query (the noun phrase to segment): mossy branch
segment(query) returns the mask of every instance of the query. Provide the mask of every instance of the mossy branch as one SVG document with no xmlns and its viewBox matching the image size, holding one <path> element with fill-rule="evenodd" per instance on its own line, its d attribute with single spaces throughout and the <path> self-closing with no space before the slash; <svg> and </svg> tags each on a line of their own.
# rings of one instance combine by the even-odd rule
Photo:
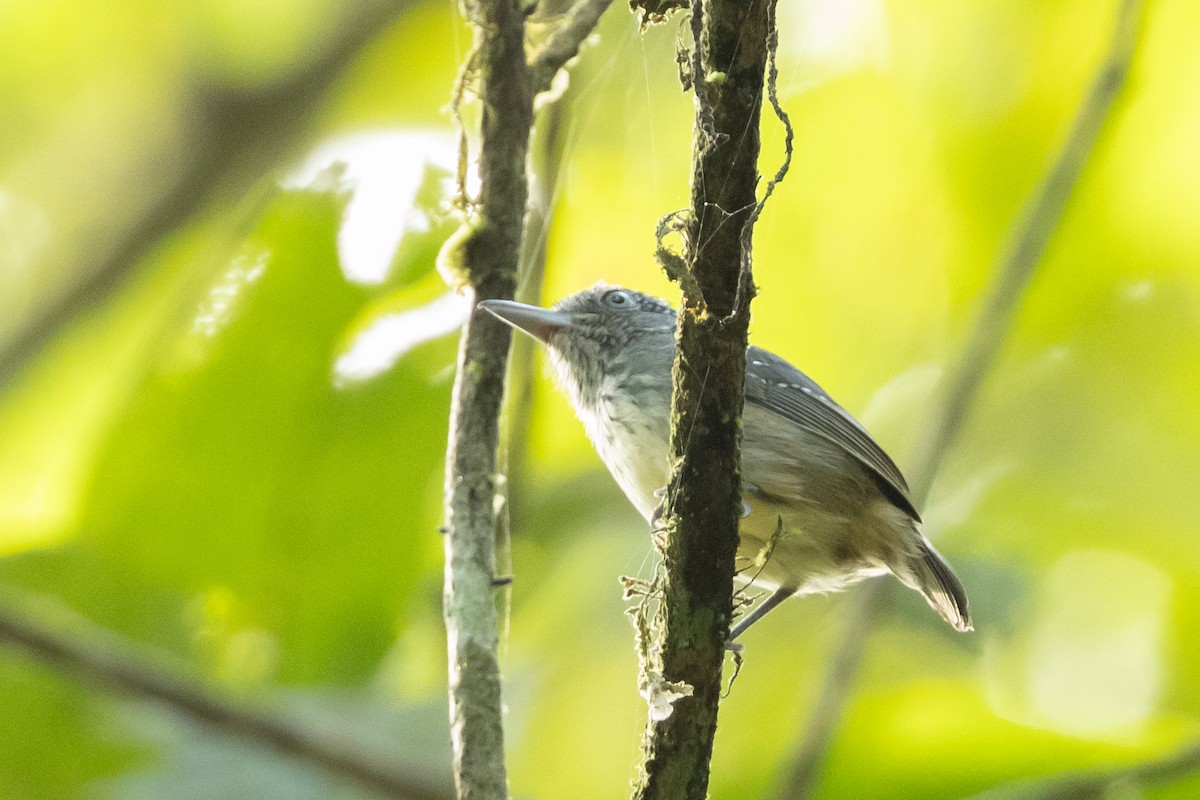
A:
<svg viewBox="0 0 1200 800">
<path fill-rule="evenodd" d="M 640 619 L 641 638 L 654 637 L 644 659 L 643 689 L 652 707 L 643 742 L 643 762 L 633 796 L 639 800 L 663 798 L 705 799 L 721 688 L 722 663 L 731 620 L 734 567 L 740 517 L 740 446 L 749 306 L 753 294 L 748 231 L 757 215 L 759 127 L 772 7 L 771 0 L 708 0 L 691 4 L 695 50 L 690 68 L 696 106 L 694 129 L 691 212 L 679 218 L 686 248 L 675 275 L 683 288 L 673 375 L 671 442 L 672 473 L 665 497 L 664 569 L 661 574 L 661 601 L 650 628 Z"/>
</svg>

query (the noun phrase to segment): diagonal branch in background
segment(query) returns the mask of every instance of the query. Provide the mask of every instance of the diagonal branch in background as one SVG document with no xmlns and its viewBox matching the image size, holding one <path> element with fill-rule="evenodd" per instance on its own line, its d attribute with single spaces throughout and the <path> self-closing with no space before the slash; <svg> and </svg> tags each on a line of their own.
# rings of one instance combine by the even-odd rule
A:
<svg viewBox="0 0 1200 800">
<path fill-rule="evenodd" d="M 954 442 L 1007 335 L 1024 292 L 1052 236 L 1060 224 L 1065 207 L 1106 123 L 1111 119 L 1114 103 L 1125 83 L 1139 36 L 1143 15 L 1140 0 L 1121 0 L 1111 42 L 1055 162 L 1029 200 L 998 264 L 963 353 L 948 372 L 939 391 L 939 399 L 926 426 L 929 431 L 917 453 L 910 473 L 914 500 L 919 507 L 925 503 L 945 457 Z M 843 638 L 834 652 L 809 724 L 801 738 L 778 797 L 793 800 L 808 798 L 814 789 L 865 648 L 866 630 L 882 610 L 885 588 L 878 582 L 865 585 L 856 595 Z"/>
<path fill-rule="evenodd" d="M 476 311 L 467 320 L 461 338 L 452 401 L 445 481 L 445 555 L 444 616 L 448 637 L 450 718 L 456 788 L 462 800 L 508 800 L 498 647 L 499 629 L 494 591 L 504 583 L 496 576 L 496 540 L 501 528 L 497 506 L 499 422 L 511 329 L 492 315 Z M 576 51 L 607 4 L 585 0 L 583 11 L 569 15 L 570 22 L 552 38 L 553 48 L 527 64 L 524 46 L 525 10 L 519 0 L 470 0 L 464 8 L 475 29 L 475 48 L 455 90 L 458 99 L 474 77 L 482 107 L 479 162 L 480 192 L 477 202 L 465 204 L 468 218 L 439 254 L 439 267 L 448 280 L 470 291 L 473 301 L 514 298 L 529 190 L 526 164 L 533 121 L 533 100 L 540 88 L 534 79 L 549 81 Z M 465 152 L 460 160 L 460 187 L 465 166 Z"/>
<path fill-rule="evenodd" d="M 998 787 L 974 796 L 969 800 L 1100 800 L 1125 794 L 1113 795 L 1113 790 L 1122 787 L 1133 788 L 1132 796 L 1138 796 L 1136 789 L 1163 786 L 1200 773 L 1200 741 L 1194 741 L 1173 755 L 1123 768 L 1060 776 L 1039 781 L 1026 781 Z"/>
<path fill-rule="evenodd" d="M 72 277 L 0 343 L 0 392 L 76 317 L 97 306 L 122 286 L 160 242 L 203 210 L 220 194 L 239 198 L 267 171 L 278 168 L 288 159 L 308 128 L 307 122 L 332 85 L 370 42 L 410 7 L 412 0 L 362 0 L 349 6 L 341 27 L 335 31 L 320 53 L 278 83 L 255 89 L 205 86 L 193 89 L 185 140 L 176 143 L 182 163 L 157 196 L 151 196 L 126 226 L 117 231 L 107 246 L 91 242 L 66 271 Z M 162 153 L 152 153 L 147 160 L 154 162 L 169 160 Z"/>
<path fill-rule="evenodd" d="M 136 699 L 150 700 L 216 732 L 239 737 L 321 769 L 331 776 L 395 800 L 448 800 L 451 789 L 402 770 L 386 759 L 367 755 L 365 743 L 348 742 L 342 734 L 323 733 L 312 722 L 293 719 L 278 710 L 270 709 L 245 697 L 231 695 L 182 676 L 179 670 L 163 662 L 161 658 L 46 601 L 36 601 L 7 590 L 0 597 L 0 641 L 22 648 L 32 656 L 86 682 L 113 689 Z"/>
<path fill-rule="evenodd" d="M 666 541 L 659 604 L 649 631 L 656 643 L 642 654 L 642 684 L 652 708 L 643 741 L 643 761 L 634 792 L 636 800 L 705 799 L 721 688 L 722 666 L 732 613 L 732 593 L 741 514 L 740 445 L 750 298 L 753 294 L 748 229 L 756 219 L 760 115 L 774 0 L 704 0 L 691 5 L 694 52 L 690 69 L 696 109 L 693 138 L 692 207 L 685 228 L 686 266 L 672 275 L 683 284 L 673 371 L 670 453 L 672 472 L 664 501 Z"/>
</svg>

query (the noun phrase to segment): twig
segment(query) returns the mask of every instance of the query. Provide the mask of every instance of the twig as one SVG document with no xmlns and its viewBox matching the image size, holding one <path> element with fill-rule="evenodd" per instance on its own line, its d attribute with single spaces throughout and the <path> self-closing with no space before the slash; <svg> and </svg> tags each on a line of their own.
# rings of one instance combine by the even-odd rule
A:
<svg viewBox="0 0 1200 800">
<path fill-rule="evenodd" d="M 40 661 L 91 682 L 136 698 L 156 702 L 216 731 L 248 740 L 319 768 L 333 776 L 396 800 L 448 800 L 449 789 L 399 770 L 383 758 L 364 755 L 364 743 L 346 742 L 343 735 L 323 734 L 312 723 L 292 719 L 278 710 L 268 709 L 247 698 L 233 696 L 183 676 L 178 668 L 165 663 L 162 658 L 47 601 L 22 597 L 6 589 L 0 599 L 0 640 L 20 647 Z"/>
<path fill-rule="evenodd" d="M 1145 788 L 1163 785 L 1200 773 L 1200 741 L 1196 741 L 1173 755 L 1124 768 L 1088 773 L 1084 772 L 1036 781 L 1024 781 L 995 788 L 974 796 L 969 800 L 1103 800 L 1113 788 L 1121 786 Z"/>
<path fill-rule="evenodd" d="M 794 148 L 794 129 L 789 116 L 783 108 L 778 98 L 778 77 L 777 54 L 779 40 L 776 13 L 776 1 L 768 3 L 768 28 L 766 78 L 767 97 L 772 110 L 784 129 L 784 158 L 776 172 L 768 181 L 763 195 L 755 205 L 742 231 L 742 253 L 743 261 L 742 280 L 739 285 L 739 300 L 742 293 L 753 290 L 751 263 L 751 239 L 753 228 L 777 186 L 784 180 L 791 166 Z M 735 302 L 735 306 L 740 306 L 740 302 Z"/>
<path fill-rule="evenodd" d="M 643 740 L 643 761 L 634 791 L 635 800 L 705 799 L 721 688 L 721 671 L 732 612 L 732 592 L 741 510 L 739 461 L 749 306 L 753 294 L 746 228 L 753 224 L 760 143 L 759 127 L 768 45 L 771 0 L 706 0 L 692 4 L 692 26 L 696 50 L 691 63 L 696 107 L 693 142 L 692 211 L 686 218 L 685 272 L 676 275 L 684 288 L 672 377 L 671 452 L 672 473 L 665 499 L 665 546 L 661 598 L 650 629 L 643 612 L 634 621 L 644 648 L 642 686 L 652 709 Z M 652 633 L 657 646 L 647 644 Z"/>
<path fill-rule="evenodd" d="M 523 256 L 516 295 L 518 301 L 534 304 L 541 303 L 546 266 L 548 241 L 567 150 L 567 128 L 571 115 L 568 98 L 564 97 L 542 108 L 535 126 L 534 149 L 531 160 L 534 174 L 529 212 L 527 217 Z M 511 475 L 520 476 L 525 474 L 529 440 L 537 344 L 531 337 L 517 337 L 513 342 L 510 360 L 506 409 L 508 423 L 503 442 Z"/>
<path fill-rule="evenodd" d="M 946 375 L 939 393 L 940 399 L 925 428 L 929 431 L 916 455 L 910 474 L 915 505 L 924 505 L 943 460 L 952 445 L 1007 334 L 1026 286 L 1059 224 L 1066 205 L 1125 82 L 1140 31 L 1142 12 L 1140 0 L 1122 0 L 1108 51 L 1056 159 L 1017 222 L 1010 243 L 994 270 L 995 279 L 983 298 L 979 314 L 963 353 Z M 813 716 L 799 744 L 780 797 L 797 800 L 811 795 L 852 683 L 847 677 L 856 671 L 867 630 L 883 607 L 884 588 L 877 582 L 859 590 L 843 639 L 836 648 L 816 705 L 822 716 Z"/>
<path fill-rule="evenodd" d="M 534 176 L 523 242 L 522 264 L 519 270 L 515 300 L 536 305 L 541 301 L 547 254 L 547 243 L 561 171 L 566 152 L 564 123 L 567 115 L 565 98 L 560 98 L 542 108 L 536 124 L 531 162 Z M 520 336 L 513 339 L 508 369 L 507 389 L 501 421 L 502 425 L 498 464 L 507 476 L 522 476 L 526 474 L 531 424 L 536 343 L 529 337 Z M 512 572 L 510 517 L 521 514 L 520 487 L 506 480 L 498 507 L 498 524 L 496 540 L 496 568 L 501 575 Z M 502 640 L 507 637 L 511 608 L 511 591 L 505 591 L 499 602 Z"/>
<path fill-rule="evenodd" d="M 531 56 L 529 64 L 535 94 L 548 90 L 556 74 L 572 58 L 576 56 L 584 40 L 592 33 L 604 12 L 613 0 L 576 0 L 565 19 L 536 53 Z"/>
<path fill-rule="evenodd" d="M 60 331 L 81 314 L 99 305 L 126 281 L 158 243 L 204 208 L 219 191 L 238 197 L 267 170 L 275 168 L 286 159 L 307 128 L 306 122 L 333 82 L 344 72 L 365 45 L 409 7 L 412 0 L 363 0 L 352 7 L 342 28 L 336 31 L 324 50 L 277 84 L 250 91 L 229 87 L 197 87 L 193 92 L 186 140 L 177 145 L 183 164 L 159 196 L 149 198 L 139 213 L 108 244 L 91 242 L 73 264 L 62 272 L 75 277 L 45 300 L 40 309 L 14 327 L 0 349 L 0 394 L 24 366 L 33 360 Z M 157 161 L 165 160 L 163 154 L 154 154 Z"/>
</svg>

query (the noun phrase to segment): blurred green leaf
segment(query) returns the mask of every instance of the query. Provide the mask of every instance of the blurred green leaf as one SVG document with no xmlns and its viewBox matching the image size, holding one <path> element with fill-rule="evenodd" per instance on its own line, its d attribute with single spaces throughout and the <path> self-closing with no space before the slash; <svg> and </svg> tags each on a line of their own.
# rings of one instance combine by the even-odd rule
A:
<svg viewBox="0 0 1200 800">
<path fill-rule="evenodd" d="M 23 656 L 14 657 L 6 653 L 0 656 L 0 723 L 4 742 L 0 749 L 0 798 L 48 798 L 77 796 L 83 786 L 139 768 L 146 762 L 146 749 L 113 734 L 113 728 L 94 699 L 92 688 L 63 677 L 32 669 Z"/>
<path fill-rule="evenodd" d="M 0 404 L 0 579 L 55 595 L 97 622 L 186 658 L 208 678 L 252 693 L 289 685 L 314 714 L 369 728 L 423 762 L 445 766 L 445 642 L 440 620 L 442 464 L 454 338 L 466 301 L 445 293 L 432 259 L 451 224 L 443 214 L 454 142 L 444 105 L 472 38 L 447 3 L 420 2 L 370 48 L 325 104 L 299 178 L 258 210 L 220 209 L 161 244 L 141 278 L 70 327 Z M 980 626 L 972 637 L 953 637 L 914 595 L 896 593 L 895 613 L 875 634 L 818 797 L 951 799 L 1016 779 L 1157 758 L 1200 732 L 1200 520 L 1194 484 L 1200 469 L 1200 225 L 1200 159 L 1198 4 L 1185 0 L 1153 2 L 1128 92 L 1072 202 L 1005 347 L 934 490 L 927 528 L 967 584 Z M 756 228 L 753 340 L 796 362 L 864 421 L 904 468 L 939 369 L 959 351 L 976 300 L 1022 200 L 1039 179 L 1095 66 L 1113 8 L 1077 0 L 1014 4 L 783 2 L 780 95 L 796 127 L 796 163 Z M 74 3 L 21 0 L 0 7 L 0 330 L 70 276 L 44 269 L 50 254 L 95 240 L 160 178 L 188 128 L 183 90 L 198 83 L 253 86 L 284 73 L 325 34 L 335 8 L 323 0 L 242 8 L 214 0 L 193 7 L 144 1 L 82 11 Z M 644 524 L 607 476 L 566 400 L 540 376 L 532 394 L 528 469 L 511 477 L 514 579 L 505 664 L 513 796 L 607 798 L 626 792 L 645 716 L 617 574 L 647 575 L 653 557 Z M 654 220 L 687 203 L 693 101 L 678 88 L 674 26 L 638 33 L 633 19 L 614 8 L 571 72 L 566 122 L 556 134 L 567 159 L 553 197 L 544 298 L 550 302 L 602 279 L 676 298 L 678 293 L 652 264 Z M 342 791 L 311 772 L 44 674 L 42 665 L 0 658 L 0 797 L 322 795 Z M 806 721 L 850 595 L 791 600 L 748 635 L 747 661 L 722 710 L 712 790 L 715 800 L 769 796 Z M 1029 690 L 1077 669 L 1081 693 L 1129 653 L 1092 668 L 1076 647 L 1122 630 L 1123 610 L 1140 614 L 1137 656 L 1159 683 L 1142 713 L 1120 725 L 1101 684 L 1092 707 L 1039 718 Z M 391 243 L 368 280 L 354 275 L 338 242 L 357 226 Z M 394 192 L 352 226 L 346 206 L 366 174 Z M 771 175 L 782 157 L 781 127 L 766 117 L 761 172 Z M 1181 800 L 1198 793 L 1195 779 L 1143 795 Z M 1129 572 L 1069 568 L 1097 555 Z M 330 153 L 345 142 L 376 143 L 353 159 Z M 323 174 L 325 191 L 301 188 L 337 160 L 351 168 Z M 355 375 L 339 371 L 371 346 Z"/>
<path fill-rule="evenodd" d="M 442 457 L 448 385 L 432 376 L 451 361 L 448 343 L 421 348 L 381 380 L 345 391 L 333 388 L 334 347 L 368 295 L 342 278 L 333 249 L 340 202 L 328 194 L 294 192 L 282 195 L 230 264 L 207 290 L 190 320 L 162 339 L 159 355 L 98 455 L 76 542 L 44 558 L 58 563 L 60 589 L 85 612 L 117 628 L 139 630 L 147 618 L 178 648 L 206 630 L 205 648 L 252 647 L 263 652 L 244 656 L 270 661 L 262 676 L 294 681 L 361 679 L 371 672 L 391 642 L 417 576 L 436 554 L 438 503 L 426 488 Z"/>
</svg>

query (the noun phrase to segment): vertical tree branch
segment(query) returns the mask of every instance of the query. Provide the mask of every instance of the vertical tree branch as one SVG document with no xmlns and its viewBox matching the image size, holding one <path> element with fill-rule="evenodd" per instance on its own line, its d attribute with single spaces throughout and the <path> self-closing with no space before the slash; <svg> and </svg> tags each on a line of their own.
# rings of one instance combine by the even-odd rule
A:
<svg viewBox="0 0 1200 800">
<path fill-rule="evenodd" d="M 522 268 L 516 293 L 517 301 L 536 305 L 541 304 L 546 265 L 548 238 L 554 214 L 567 147 L 567 130 L 570 117 L 569 94 L 541 109 L 536 120 L 531 161 L 534 174 L 529 214 L 527 219 Z M 530 337 L 516 337 L 512 344 L 508 381 L 509 396 L 506 401 L 507 426 L 504 435 L 510 474 L 520 476 L 525 474 L 528 455 L 536 355 L 539 344 Z M 519 517 L 520 499 L 511 504 Z"/>
<path fill-rule="evenodd" d="M 507 800 L 496 606 L 494 600 L 498 423 L 510 340 L 509 329 L 490 315 L 476 312 L 469 317 L 462 334 L 452 400 L 445 486 L 446 505 L 444 614 L 448 638 L 450 717 L 456 787 L 461 800 Z M 442 256 L 453 261 L 455 273 L 465 281 L 474 302 L 492 298 L 511 299 L 515 291 L 523 222 L 528 193 L 526 162 L 532 119 L 532 87 L 524 51 L 524 16 L 519 0 L 480 0 L 466 6 L 475 30 L 479 88 L 482 112 L 479 166 L 482 190 L 473 215 L 447 245 Z"/>
<path fill-rule="evenodd" d="M 1009 331 L 1021 299 L 1053 233 L 1057 230 L 1067 203 L 1106 123 L 1111 119 L 1114 104 L 1125 82 L 1138 40 L 1143 15 L 1140 0 L 1121 0 L 1110 45 L 1059 153 L 1039 187 L 1031 195 L 993 272 L 994 280 L 983 297 L 979 313 L 962 354 L 948 370 L 909 475 L 915 504 L 923 506 L 945 457 L 960 432 L 969 411 Z M 859 590 L 847 622 L 846 632 L 832 658 L 812 717 L 799 743 L 779 797 L 795 800 L 811 796 L 863 653 L 866 631 L 882 608 L 885 589 L 878 581 Z"/>
<path fill-rule="evenodd" d="M 510 346 L 510 329 L 490 314 L 476 312 L 468 319 L 461 337 L 452 402 L 445 485 L 446 500 L 444 614 L 448 637 L 450 716 L 456 786 L 461 800 L 507 800 L 498 644 L 498 623 L 493 591 L 501 583 L 496 574 L 498 435 L 505 371 Z M 455 91 L 459 97 L 474 81 L 482 107 L 479 167 L 481 190 L 477 203 L 467 203 L 468 219 L 443 248 L 439 265 L 448 278 L 470 292 L 473 301 L 513 298 L 517 284 L 522 235 L 529 191 L 526 163 L 533 120 L 533 97 L 550 79 L 576 51 L 607 4 L 592 0 L 568 17 L 568 23 L 552 37 L 553 46 L 526 63 L 524 9 L 520 0 L 468 0 L 466 11 L 475 29 L 475 49 Z"/>
<path fill-rule="evenodd" d="M 692 27 L 695 44 L 692 71 L 696 110 L 693 145 L 692 208 L 686 224 L 686 270 L 679 277 L 683 291 L 673 375 L 671 443 L 672 474 L 664 502 L 666 537 L 662 599 L 652 627 L 662 646 L 648 654 L 643 680 L 653 709 L 644 738 L 644 759 L 634 798 L 705 798 L 721 685 L 721 670 L 732 611 L 732 589 L 740 516 L 740 434 L 750 300 L 753 293 L 747 228 L 755 217 L 760 108 L 768 49 L 770 0 L 707 0 L 692 4 Z M 664 719 L 662 702 L 672 702 Z"/>
<path fill-rule="evenodd" d="M 540 304 L 547 256 L 547 242 L 565 149 L 566 98 L 560 98 L 542 109 L 535 120 L 531 159 L 533 176 L 515 299 L 528 304 Z M 506 383 L 507 391 L 501 418 L 501 438 L 498 458 L 508 476 L 526 475 L 532 415 L 534 363 L 537 344 L 531 337 L 519 336 L 512 340 Z M 499 516 L 496 543 L 496 568 L 502 577 L 512 571 L 511 540 L 512 518 L 521 516 L 521 486 L 507 480 L 497 502 Z M 506 585 L 499 599 L 502 638 L 507 636 L 511 609 L 511 585 Z"/>
</svg>

